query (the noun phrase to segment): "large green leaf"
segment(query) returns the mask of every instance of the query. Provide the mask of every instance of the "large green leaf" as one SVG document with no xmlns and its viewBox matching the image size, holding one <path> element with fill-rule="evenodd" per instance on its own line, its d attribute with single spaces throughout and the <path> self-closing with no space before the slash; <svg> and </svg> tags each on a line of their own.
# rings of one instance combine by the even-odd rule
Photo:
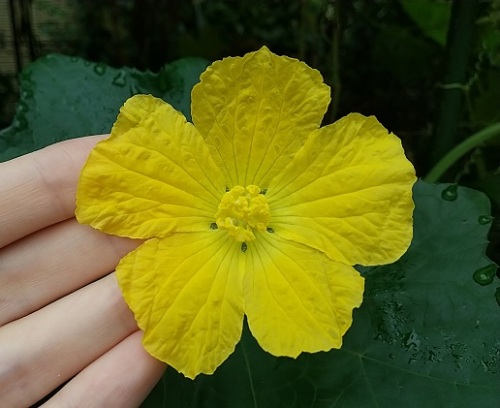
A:
<svg viewBox="0 0 500 408">
<path fill-rule="evenodd" d="M 8 128 L 0 132 L 0 162 L 62 140 L 93 134 L 108 133 L 116 118 L 119 109 L 126 99 L 137 93 L 149 93 L 166 100 L 190 118 L 190 91 L 207 65 L 206 61 L 199 59 L 188 59 L 180 60 L 164 67 L 159 73 L 141 72 L 131 68 L 116 69 L 99 63 L 92 63 L 82 59 L 59 55 L 49 55 L 31 64 L 21 75 L 21 99 L 18 105 L 13 124 Z"/>
<path fill-rule="evenodd" d="M 344 407 L 351 408 L 392 407 L 498 407 L 500 402 L 500 309 L 494 297 L 495 285 L 480 286 L 474 279 L 475 270 L 492 265 L 484 254 L 487 243 L 486 236 L 491 222 L 489 202 L 482 193 L 452 185 L 431 185 L 420 182 L 415 186 L 415 237 L 407 254 L 394 265 L 365 269 L 367 287 L 363 306 L 354 313 L 354 324 L 346 336 L 343 349 L 309 355 L 302 355 L 296 360 L 272 357 L 261 350 L 246 328 L 242 340 L 234 354 L 211 376 L 202 376 L 193 381 L 185 378 L 169 369 L 157 389 L 144 406 L 187 407 Z M 493 266 L 482 273 L 495 272 Z"/>
<path fill-rule="evenodd" d="M 442 1 L 430 0 L 400 0 L 402 7 L 409 16 L 417 25 L 425 36 L 433 40 L 443 47 L 445 46 L 449 22 L 451 14 L 451 3 Z"/>
</svg>

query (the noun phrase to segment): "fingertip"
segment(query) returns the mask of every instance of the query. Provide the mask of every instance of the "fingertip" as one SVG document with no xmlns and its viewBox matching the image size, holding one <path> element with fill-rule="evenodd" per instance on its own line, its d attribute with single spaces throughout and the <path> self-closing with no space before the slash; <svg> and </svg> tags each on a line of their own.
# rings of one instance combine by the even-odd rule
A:
<svg viewBox="0 0 500 408">
<path fill-rule="evenodd" d="M 144 349 L 142 345 L 142 331 L 136 331 L 125 339 L 112 349 L 88 366 L 76 376 L 42 407 L 51 408 L 65 406 L 79 406 L 84 400 L 86 405 L 93 406 L 133 408 L 139 406 L 145 399 L 163 375 L 166 365 L 150 356 Z"/>
</svg>

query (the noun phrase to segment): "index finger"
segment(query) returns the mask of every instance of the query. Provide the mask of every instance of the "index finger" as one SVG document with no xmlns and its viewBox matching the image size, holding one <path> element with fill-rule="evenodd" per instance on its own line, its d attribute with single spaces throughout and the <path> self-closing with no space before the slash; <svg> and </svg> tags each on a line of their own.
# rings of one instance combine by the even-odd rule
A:
<svg viewBox="0 0 500 408">
<path fill-rule="evenodd" d="M 40 150 L 0 164 L 0 248 L 36 231 L 74 216 L 75 198 L 78 178 L 81 169 L 90 151 L 99 140 L 103 139 L 105 135 L 74 139 L 58 143 Z"/>
</svg>

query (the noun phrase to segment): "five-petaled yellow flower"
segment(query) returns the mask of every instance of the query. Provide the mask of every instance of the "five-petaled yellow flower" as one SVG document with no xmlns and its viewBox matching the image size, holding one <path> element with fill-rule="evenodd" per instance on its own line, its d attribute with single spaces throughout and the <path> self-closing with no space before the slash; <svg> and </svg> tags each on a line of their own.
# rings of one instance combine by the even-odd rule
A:
<svg viewBox="0 0 500 408">
<path fill-rule="evenodd" d="M 324 351 L 341 347 L 342 337 L 352 323 L 352 310 L 362 302 L 363 279 L 352 265 L 375 265 L 393 262 L 405 252 L 412 238 L 412 186 L 415 181 L 414 169 L 406 158 L 399 139 L 385 130 L 375 118 L 353 113 L 328 126 L 319 127 L 330 100 L 330 92 L 319 72 L 297 60 L 273 54 L 266 47 L 241 57 L 226 58 L 209 66 L 192 92 L 192 124 L 170 105 L 151 96 L 136 95 L 124 104 L 109 138 L 99 143 L 90 155 L 79 180 L 76 215 L 79 221 L 110 234 L 147 240 L 120 261 L 115 272 L 125 298 L 144 334 L 143 343 L 148 352 L 193 379 L 198 373 L 212 373 L 232 353 L 241 336 L 244 314 L 252 333 L 263 349 L 274 355 L 296 357 L 302 352 Z"/>
</svg>

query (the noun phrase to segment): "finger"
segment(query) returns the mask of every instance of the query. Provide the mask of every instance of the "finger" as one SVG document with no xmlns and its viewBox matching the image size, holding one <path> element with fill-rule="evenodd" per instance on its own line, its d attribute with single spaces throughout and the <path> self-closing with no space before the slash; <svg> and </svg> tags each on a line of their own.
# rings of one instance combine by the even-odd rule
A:
<svg viewBox="0 0 500 408">
<path fill-rule="evenodd" d="M 91 136 L 83 138 L 65 141 L 15 159 L 0 164 L 0 247 L 47 226 L 72 217 L 75 209 L 75 196 L 78 177 L 81 169 L 92 147 L 105 136 Z"/>
<path fill-rule="evenodd" d="M 109 350 L 137 329 L 133 316 L 121 296 L 114 274 L 111 274 L 21 319 L 3 326 L 0 330 L 0 392 L 2 398 L 2 407 L 19 407 L 28 406 L 37 401 Z"/>
<path fill-rule="evenodd" d="M 137 246 L 139 242 L 123 238 L 108 236 L 89 227 L 80 225 L 73 218 L 46 228 L 5 247 L 0 249 L 0 326 L 30 313 L 67 294 L 113 271 L 120 259 Z"/>
<path fill-rule="evenodd" d="M 132 408 L 137 407 L 142 403 L 164 372 L 166 365 L 151 357 L 144 349 L 141 343 L 142 332 L 138 331 L 128 337 L 101 357 L 88 366 L 59 391 L 53 398 L 43 405 L 43 408 L 60 408 L 73 406 L 86 407 Z"/>
</svg>

